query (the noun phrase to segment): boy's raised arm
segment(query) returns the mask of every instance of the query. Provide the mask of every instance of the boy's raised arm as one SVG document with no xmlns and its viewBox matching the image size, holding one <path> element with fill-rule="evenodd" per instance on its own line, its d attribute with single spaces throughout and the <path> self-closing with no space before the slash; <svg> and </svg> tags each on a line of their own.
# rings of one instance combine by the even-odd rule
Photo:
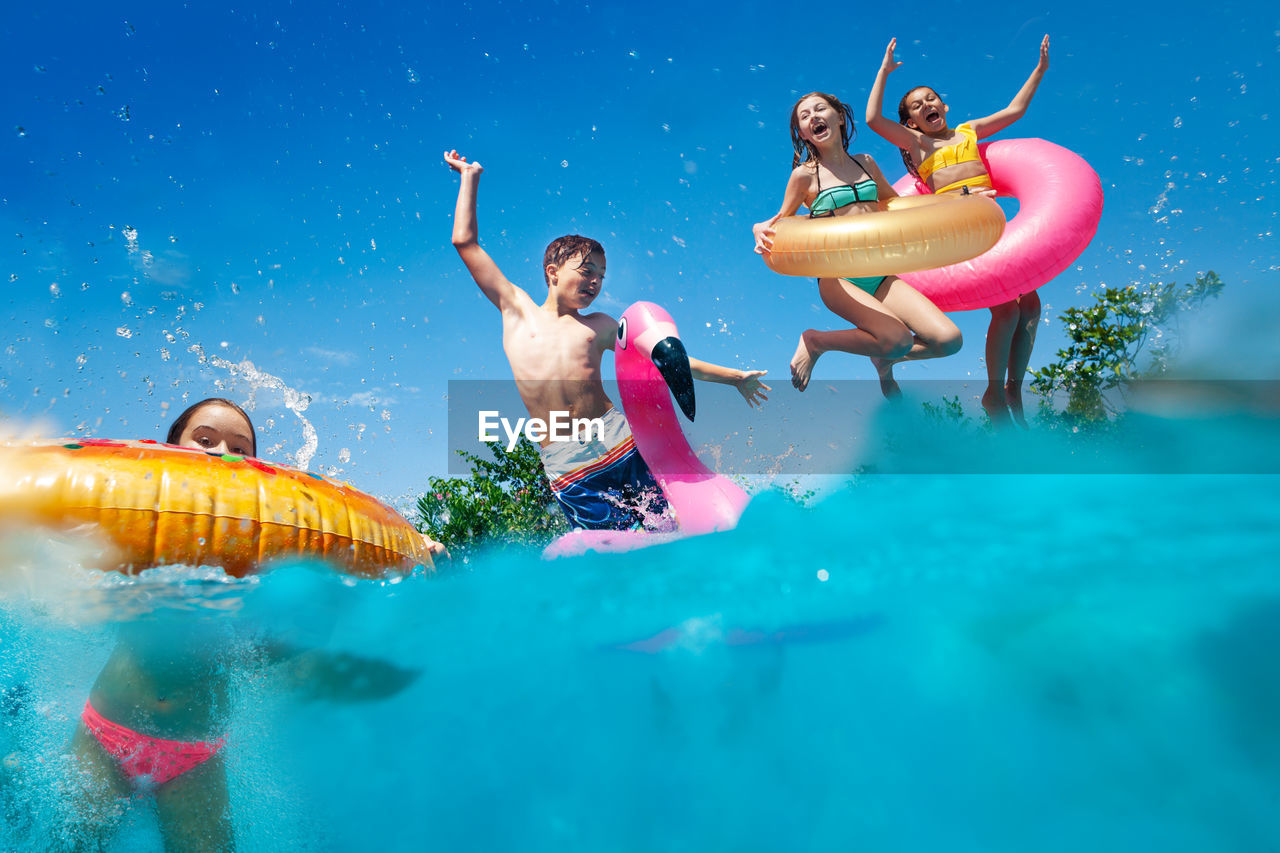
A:
<svg viewBox="0 0 1280 853">
<path fill-rule="evenodd" d="M 461 178 L 452 234 L 452 242 L 470 273 L 485 296 L 502 311 L 509 307 L 518 290 L 502 273 L 490 256 L 479 246 L 477 218 L 477 197 L 479 178 L 484 168 L 477 162 L 469 162 L 454 149 L 444 153 L 444 158 L 450 167 L 459 173 Z"/>
</svg>

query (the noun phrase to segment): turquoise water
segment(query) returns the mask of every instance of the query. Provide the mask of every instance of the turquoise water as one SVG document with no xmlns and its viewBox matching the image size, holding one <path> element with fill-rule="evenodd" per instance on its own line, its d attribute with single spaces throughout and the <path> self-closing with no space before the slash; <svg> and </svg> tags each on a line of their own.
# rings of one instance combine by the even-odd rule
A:
<svg viewBox="0 0 1280 853">
<path fill-rule="evenodd" d="M 776 494 L 757 495 L 736 531 L 637 552 L 543 563 L 534 553 L 477 559 L 441 577 L 411 577 L 398 583 L 346 582 L 326 571 L 292 565 L 244 582 L 190 569 L 164 569 L 130 579 L 78 571 L 70 546 L 10 532 L 6 536 L 0 753 L 20 757 L 2 790 L 7 849 L 43 849 L 59 833 L 59 791 L 68 768 L 60 754 L 82 702 L 122 625 L 156 643 L 225 642 L 235 701 L 224 718 L 234 818 L 240 849 L 803 850 L 1273 850 L 1280 842 L 1274 815 L 1280 780 L 1280 578 L 1275 569 L 1280 499 L 1274 476 L 1245 474 L 972 476 L 936 474 L 863 476 L 811 508 Z M 379 659 L 418 672 L 406 689 L 383 701 L 342 704 L 289 691 L 273 670 L 236 671 L 246 643 L 266 630 L 318 648 Z M 137 798 L 111 850 L 160 849 L 147 798 Z M 1202 423 L 1163 422 L 1145 428 L 1174 455 L 1184 443 L 1214 444 Z M 1271 421 L 1256 418 L 1217 428 L 1267 448 L 1276 431 Z M 1086 446 L 1045 440 L 1036 445 L 1044 456 Z M 941 445 L 936 456 L 958 459 L 972 450 Z"/>
</svg>

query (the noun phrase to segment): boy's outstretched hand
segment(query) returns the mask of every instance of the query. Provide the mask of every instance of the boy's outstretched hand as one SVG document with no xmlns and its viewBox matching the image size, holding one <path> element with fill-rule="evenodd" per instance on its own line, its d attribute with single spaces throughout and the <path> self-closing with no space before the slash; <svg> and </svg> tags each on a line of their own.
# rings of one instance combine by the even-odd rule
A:
<svg viewBox="0 0 1280 853">
<path fill-rule="evenodd" d="M 465 156 L 459 154 L 455 148 L 443 153 L 444 159 L 451 168 L 461 174 L 472 174 L 477 176 L 483 172 L 483 167 L 477 162 L 468 162 Z"/>
<path fill-rule="evenodd" d="M 760 370 L 744 371 L 744 376 L 733 384 L 751 407 L 757 407 L 767 400 L 767 392 L 771 390 L 770 386 L 763 383 L 760 379 L 767 371 Z"/>
</svg>

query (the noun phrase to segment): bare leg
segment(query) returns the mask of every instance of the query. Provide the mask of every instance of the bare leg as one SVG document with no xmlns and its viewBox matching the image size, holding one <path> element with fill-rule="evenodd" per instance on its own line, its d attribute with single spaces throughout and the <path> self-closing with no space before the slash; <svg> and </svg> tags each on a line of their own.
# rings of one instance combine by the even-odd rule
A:
<svg viewBox="0 0 1280 853">
<path fill-rule="evenodd" d="M 128 801 L 131 791 L 115 761 L 82 723 L 77 723 L 69 749 L 74 759 L 72 764 L 74 776 L 69 787 L 70 795 L 65 799 L 69 810 L 65 840 L 69 849 L 79 851 L 102 850 L 108 847 L 128 806 Z"/>
<path fill-rule="evenodd" d="M 862 329 L 854 328 L 850 329 L 825 331 L 810 329 L 803 332 L 790 364 L 793 386 L 802 392 L 806 388 L 817 360 L 822 353 L 832 350 L 864 355 L 878 349 L 875 338 Z"/>
<path fill-rule="evenodd" d="M 873 357 L 899 357 L 911 349 L 913 339 L 908 328 L 873 296 L 841 279 L 824 278 L 819 281 L 820 295 L 826 307 L 857 328 L 823 331 L 810 329 L 803 333 L 791 363 L 792 385 L 803 391 L 810 380 L 814 363 L 823 352 L 834 350 Z"/>
<path fill-rule="evenodd" d="M 900 359 L 873 357 L 871 360 L 877 374 L 883 396 L 888 399 L 901 398 L 902 392 L 893 373 L 893 367 Z"/>
<path fill-rule="evenodd" d="M 234 850 L 234 836 L 230 818 L 228 789 L 223 755 L 219 754 L 159 787 L 156 793 L 156 806 L 166 850 L 219 853 Z"/>
<path fill-rule="evenodd" d="M 1018 305 L 1016 299 L 990 308 L 991 318 L 986 339 L 985 356 L 988 384 L 981 399 L 982 406 L 995 426 L 1006 426 L 1011 423 L 1010 412 L 1006 402 L 1005 379 L 1009 364 L 1010 350 L 1018 320 Z"/>
<path fill-rule="evenodd" d="M 1006 402 L 1013 419 L 1020 427 L 1027 428 L 1021 393 L 1023 380 L 1032 352 L 1041 314 L 1041 302 L 1037 292 L 1033 291 L 1019 297 L 1017 301 L 1019 311 L 1018 320 L 1011 344 L 1008 371 L 1008 378 L 1004 386 Z"/>
<path fill-rule="evenodd" d="M 880 376 L 881 387 L 886 397 L 900 395 L 900 391 L 892 373 L 893 365 L 900 361 L 909 361 L 945 357 L 958 352 L 962 345 L 962 337 L 959 329 L 933 302 L 896 277 L 889 277 L 876 293 L 884 306 L 902 321 L 913 332 L 912 345 L 905 354 L 872 359 Z"/>
</svg>

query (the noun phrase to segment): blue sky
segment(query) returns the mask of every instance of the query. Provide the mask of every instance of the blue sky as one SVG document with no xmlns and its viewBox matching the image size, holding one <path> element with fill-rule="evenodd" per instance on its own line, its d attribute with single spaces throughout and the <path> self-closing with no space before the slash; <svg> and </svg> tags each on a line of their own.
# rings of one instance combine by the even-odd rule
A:
<svg viewBox="0 0 1280 853">
<path fill-rule="evenodd" d="M 786 368 L 801 329 L 834 325 L 810 281 L 775 276 L 751 252 L 750 224 L 776 211 L 789 168 L 788 112 L 798 94 L 831 90 L 861 109 L 889 37 L 897 36 L 902 67 L 890 80 L 890 97 L 922 82 L 941 91 L 957 117 L 985 114 L 1006 105 L 1035 64 L 1040 34 L 1052 34 L 1052 65 L 1028 114 L 1003 136 L 1042 136 L 1079 152 L 1099 171 L 1107 198 L 1099 234 L 1077 265 L 1042 290 L 1047 316 L 1031 365 L 1047 362 L 1061 341 L 1056 315 L 1100 284 L 1178 280 L 1215 268 L 1229 286 L 1220 308 L 1206 318 L 1222 328 L 1218 376 L 1276 376 L 1276 346 L 1235 330 L 1277 309 L 1276 209 L 1279 17 L 1256 3 L 1020 5 L 1015 15 L 946 2 L 916 15 L 900 4 L 844 6 L 821 17 L 774 4 L 471 3 L 444 9 L 391 4 L 76 4 L 12 10 L 3 21 L 0 229 L 7 297 L 0 318 L 0 409 L 9 431 L 156 438 L 186 402 L 216 393 L 251 401 L 264 455 L 282 462 L 306 446 L 302 417 L 316 429 L 315 466 L 385 497 L 405 496 L 446 467 L 447 381 L 508 378 L 495 309 L 477 292 L 448 242 L 457 182 L 439 158 L 451 146 L 482 162 L 481 240 L 510 278 L 541 297 L 541 249 L 557 235 L 579 231 L 602 241 L 610 269 L 599 308 L 615 315 L 637 298 L 660 302 L 675 316 L 691 353 L 714 362 L 768 368 L 776 389 L 767 411 L 743 419 L 779 417 L 794 400 Z M 957 357 L 900 369 L 902 379 L 981 378 L 986 311 L 957 314 L 967 345 Z M 820 361 L 815 381 L 873 377 L 867 360 L 835 355 Z M 895 150 L 864 129 L 850 148 L 870 152 L 893 178 L 902 172 Z M 707 405 L 742 405 L 711 388 Z"/>
</svg>

